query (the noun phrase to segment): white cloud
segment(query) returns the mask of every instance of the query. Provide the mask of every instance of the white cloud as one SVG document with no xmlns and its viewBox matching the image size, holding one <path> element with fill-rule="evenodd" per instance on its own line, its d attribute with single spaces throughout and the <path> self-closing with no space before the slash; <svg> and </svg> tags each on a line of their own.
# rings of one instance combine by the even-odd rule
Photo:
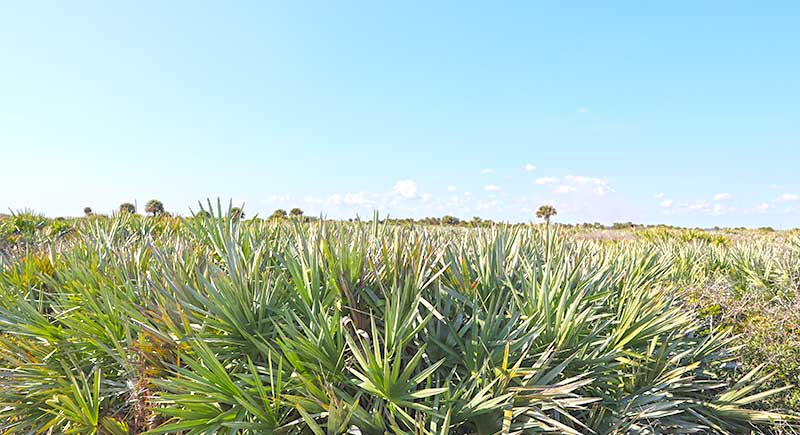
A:
<svg viewBox="0 0 800 435">
<path fill-rule="evenodd" d="M 656 193 L 653 197 L 656 199 L 660 199 L 664 198 L 665 194 L 662 192 L 658 192 L 660 193 Z"/>
<path fill-rule="evenodd" d="M 343 201 L 345 205 L 351 205 L 364 206 L 369 205 L 369 201 L 366 196 L 366 194 L 362 192 L 356 193 L 346 193 L 344 197 Z"/>
<path fill-rule="evenodd" d="M 736 208 L 728 205 L 724 202 L 713 202 L 703 199 L 699 199 L 681 203 L 677 206 L 683 211 L 691 215 L 698 215 L 719 216 L 734 212 Z M 669 208 L 673 205 L 672 200 L 665 199 L 662 203 L 662 207 Z M 715 198 L 720 196 L 715 194 Z M 721 200 L 724 201 L 726 197 Z M 669 206 L 666 205 L 668 202 Z"/>
<path fill-rule="evenodd" d="M 578 108 L 577 112 L 582 114 L 589 113 L 589 108 L 584 106 L 585 107 L 582 107 Z"/>
<path fill-rule="evenodd" d="M 363 192 L 354 193 L 336 194 L 328 196 L 327 203 L 333 206 L 339 206 L 343 205 L 350 206 L 361 206 L 368 207 L 373 203 L 368 198 L 367 194 Z"/>
<path fill-rule="evenodd" d="M 536 170 L 537 169 L 536 166 L 530 163 L 528 163 L 524 166 L 524 170 L 528 172 L 532 172 Z"/>
<path fill-rule="evenodd" d="M 492 180 L 489 176 L 477 186 L 465 191 L 466 186 L 446 184 L 436 192 L 424 190 L 424 185 L 412 178 L 398 179 L 385 190 L 339 191 L 316 197 L 312 195 L 295 204 L 291 201 L 275 204 L 286 208 L 300 204 L 309 215 L 321 214 L 333 218 L 351 217 L 357 214 L 364 214 L 366 210 L 377 209 L 384 215 L 388 214 L 399 217 L 441 216 L 447 214 L 463 217 L 478 215 L 494 219 L 526 220 L 530 218 L 530 213 L 522 211 L 527 208 L 535 211 L 535 206 L 544 203 L 551 203 L 556 206 L 564 219 L 585 219 L 601 221 L 614 218 L 621 204 L 614 195 L 601 196 L 611 190 L 606 179 L 586 176 L 565 176 L 532 178 L 544 188 L 534 188 L 533 184 L 528 185 L 532 192 L 526 193 L 513 191 L 505 192 L 512 186 Z M 272 200 L 285 200 L 285 196 L 277 196 Z M 524 169 L 524 163 L 516 169 Z"/>
<path fill-rule="evenodd" d="M 769 188 L 772 190 L 777 190 L 782 189 L 782 186 L 778 185 L 771 185 Z"/>
<path fill-rule="evenodd" d="M 396 182 L 393 188 L 393 192 L 405 198 L 415 198 L 418 189 L 415 181 L 408 179 L 404 180 L 400 180 Z"/>
<path fill-rule="evenodd" d="M 781 202 L 796 201 L 800 200 L 800 195 L 791 193 L 785 193 L 778 197 L 777 201 Z"/>
<path fill-rule="evenodd" d="M 769 203 L 765 202 L 762 202 L 762 203 L 755 207 L 755 211 L 759 213 L 767 213 L 772 206 Z"/>
<path fill-rule="evenodd" d="M 565 182 L 574 186 L 591 186 L 595 194 L 604 195 L 612 190 L 609 185 L 608 180 L 601 178 L 569 175 L 565 177 Z"/>
<path fill-rule="evenodd" d="M 487 201 L 479 202 L 476 205 L 476 209 L 479 210 L 490 210 L 495 209 L 499 206 L 499 201 L 495 199 Z"/>
<path fill-rule="evenodd" d="M 566 175 L 565 180 L 571 183 L 584 185 L 592 182 L 595 180 L 599 180 L 599 179 L 583 176 Z"/>
<path fill-rule="evenodd" d="M 284 203 L 292 200 L 293 198 L 291 194 L 283 194 L 279 195 L 272 195 L 269 197 L 264 201 L 262 202 L 271 203 Z"/>
<path fill-rule="evenodd" d="M 541 185 L 554 184 L 558 183 L 559 179 L 555 177 L 540 177 L 535 180 L 535 184 Z"/>
<path fill-rule="evenodd" d="M 494 173 L 494 170 L 490 168 L 485 168 L 481 170 L 481 174 L 490 174 Z"/>
<path fill-rule="evenodd" d="M 601 184 L 597 184 L 594 188 L 595 193 L 599 195 L 604 195 L 609 192 L 612 191 L 607 182 L 605 182 Z"/>
<path fill-rule="evenodd" d="M 705 200 L 695 200 L 694 202 L 687 204 L 688 209 L 693 210 L 705 210 L 709 209 L 709 205 L 707 201 Z"/>
<path fill-rule="evenodd" d="M 728 200 L 732 198 L 732 195 L 728 193 L 718 193 L 713 196 L 714 201 L 723 201 Z"/>
</svg>

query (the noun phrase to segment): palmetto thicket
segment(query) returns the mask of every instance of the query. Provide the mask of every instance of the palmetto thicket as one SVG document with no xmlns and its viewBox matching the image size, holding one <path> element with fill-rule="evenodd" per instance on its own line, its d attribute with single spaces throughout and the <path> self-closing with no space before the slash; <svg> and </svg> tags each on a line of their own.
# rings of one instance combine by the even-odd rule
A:
<svg viewBox="0 0 800 435">
<path fill-rule="evenodd" d="M 748 408 L 776 391 L 761 391 L 770 374 L 756 370 L 727 382 L 732 338 L 723 330 L 707 330 L 676 302 L 665 277 L 674 270 L 667 258 L 641 247 L 609 252 L 530 227 L 496 227 L 485 229 L 403 227 L 361 222 L 239 221 L 218 208 L 210 218 L 156 221 L 128 214 L 113 219 L 84 221 L 70 240 L 6 261 L 0 282 L 0 433 L 138 434 L 145 433 L 228 434 L 498 434 L 541 433 L 624 434 L 749 433 L 755 424 L 763 428 L 788 417 Z"/>
</svg>

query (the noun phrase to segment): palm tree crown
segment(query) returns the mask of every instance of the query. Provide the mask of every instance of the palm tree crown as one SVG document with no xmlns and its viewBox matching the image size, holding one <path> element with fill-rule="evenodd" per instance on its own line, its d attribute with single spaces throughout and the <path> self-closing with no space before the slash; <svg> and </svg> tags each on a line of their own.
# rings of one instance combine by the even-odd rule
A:
<svg viewBox="0 0 800 435">
<path fill-rule="evenodd" d="M 122 203 L 119 208 L 119 210 L 120 214 L 131 213 L 131 214 L 136 213 L 136 207 L 131 203 L 125 202 L 127 203 Z"/>
<path fill-rule="evenodd" d="M 160 215 L 164 213 L 164 206 L 162 202 L 156 199 L 152 199 L 146 203 L 145 210 L 148 213 L 152 214 L 153 216 Z"/>
<path fill-rule="evenodd" d="M 543 205 L 539 207 L 536 213 L 537 218 L 543 218 L 548 225 L 549 225 L 551 217 L 557 214 L 556 208 L 551 205 Z"/>
</svg>

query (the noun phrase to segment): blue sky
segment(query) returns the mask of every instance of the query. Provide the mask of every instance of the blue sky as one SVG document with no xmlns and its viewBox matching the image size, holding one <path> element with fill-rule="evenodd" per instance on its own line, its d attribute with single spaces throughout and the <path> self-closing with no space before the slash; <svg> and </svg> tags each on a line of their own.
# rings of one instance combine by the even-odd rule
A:
<svg viewBox="0 0 800 435">
<path fill-rule="evenodd" d="M 0 7 L 0 210 L 29 208 L 52 215 L 81 215 L 84 205 L 106 213 L 122 202 L 160 198 L 169 210 L 182 214 L 204 197 L 231 198 L 251 214 L 298 206 L 308 213 L 336 217 L 370 216 L 374 208 L 397 217 L 453 214 L 516 221 L 530 220 L 538 204 L 554 203 L 560 221 L 629 221 L 708 226 L 800 226 L 800 26 L 800 2 L 611 2 L 487 2 L 93 2 L 71 2 L 5 2 Z"/>
</svg>

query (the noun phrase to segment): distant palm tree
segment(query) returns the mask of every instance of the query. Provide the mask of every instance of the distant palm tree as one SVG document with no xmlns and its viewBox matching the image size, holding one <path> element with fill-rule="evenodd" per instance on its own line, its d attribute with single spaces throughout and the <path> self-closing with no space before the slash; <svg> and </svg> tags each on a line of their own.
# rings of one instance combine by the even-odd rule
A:
<svg viewBox="0 0 800 435">
<path fill-rule="evenodd" d="M 292 208 L 289 213 L 291 217 L 298 217 L 296 218 L 302 217 L 304 212 L 299 208 L 295 207 L 296 208 Z"/>
<path fill-rule="evenodd" d="M 457 225 L 462 221 L 456 217 L 450 215 L 446 215 L 441 218 L 441 223 L 444 225 Z"/>
<path fill-rule="evenodd" d="M 212 217 L 211 213 L 205 210 L 201 210 L 194 214 L 195 217 L 206 219 Z"/>
<path fill-rule="evenodd" d="M 136 208 L 133 204 L 126 202 L 127 203 L 122 203 L 119 208 L 119 212 L 120 214 L 124 214 L 128 213 L 132 214 L 136 213 Z"/>
<path fill-rule="evenodd" d="M 83 211 L 86 216 L 88 216 L 92 215 L 92 211 L 91 207 L 84 207 Z"/>
<path fill-rule="evenodd" d="M 145 210 L 148 213 L 152 214 L 153 216 L 160 215 L 164 214 L 164 206 L 162 202 L 156 199 L 152 199 L 146 203 Z"/>
<path fill-rule="evenodd" d="M 282 209 L 276 209 L 272 214 L 269 219 L 282 219 L 287 217 L 288 215 L 286 211 Z"/>
<path fill-rule="evenodd" d="M 545 221 L 547 226 L 549 226 L 551 217 L 557 214 L 555 207 L 548 205 L 543 205 L 539 207 L 536 213 L 537 218 L 543 218 Z"/>
<path fill-rule="evenodd" d="M 245 218 L 245 214 L 241 207 L 234 207 L 230 209 L 230 216 L 231 216 L 233 220 L 238 220 L 243 219 Z"/>
</svg>

